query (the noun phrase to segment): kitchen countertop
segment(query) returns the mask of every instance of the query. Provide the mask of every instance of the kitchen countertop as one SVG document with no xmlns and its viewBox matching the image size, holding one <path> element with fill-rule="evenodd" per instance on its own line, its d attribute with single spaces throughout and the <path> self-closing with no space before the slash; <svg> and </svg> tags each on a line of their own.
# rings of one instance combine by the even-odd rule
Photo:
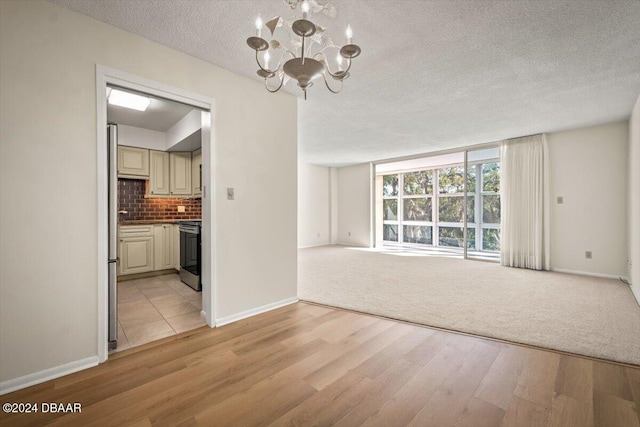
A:
<svg viewBox="0 0 640 427">
<path fill-rule="evenodd" d="M 143 225 L 164 224 L 177 224 L 182 221 L 195 221 L 201 219 L 170 219 L 160 220 L 157 219 L 153 220 L 129 220 L 119 221 L 119 225 L 123 226 L 136 225 Z"/>
</svg>

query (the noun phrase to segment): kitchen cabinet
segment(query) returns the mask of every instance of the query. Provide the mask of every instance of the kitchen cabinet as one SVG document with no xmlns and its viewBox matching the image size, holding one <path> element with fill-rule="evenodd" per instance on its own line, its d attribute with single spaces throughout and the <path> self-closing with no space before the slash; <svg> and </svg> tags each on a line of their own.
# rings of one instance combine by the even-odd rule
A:
<svg viewBox="0 0 640 427">
<path fill-rule="evenodd" d="M 118 176 L 126 178 L 138 178 L 143 179 L 149 177 L 149 150 L 140 148 L 125 146 L 118 146 Z"/>
<path fill-rule="evenodd" d="M 147 272 L 154 270 L 153 243 L 153 236 L 147 237 L 129 237 L 120 239 L 120 274 L 123 275 Z"/>
<path fill-rule="evenodd" d="M 171 269 L 174 267 L 173 258 L 174 257 L 173 250 L 173 241 L 174 239 L 173 224 L 158 224 L 154 226 L 154 270 L 160 270 Z"/>
<path fill-rule="evenodd" d="M 119 270 L 119 275 L 133 274 L 154 271 L 153 228 L 153 226 L 147 225 L 139 226 L 123 226 L 119 227 L 119 235 L 118 256 L 120 260 Z"/>
<path fill-rule="evenodd" d="M 192 172 L 192 195 L 202 195 L 202 153 L 200 148 L 192 153 L 192 160 L 191 164 Z"/>
<path fill-rule="evenodd" d="M 180 236 L 179 225 L 174 225 L 173 228 L 173 268 L 180 271 Z"/>
<path fill-rule="evenodd" d="M 169 196 L 170 192 L 169 184 L 170 176 L 170 166 L 169 153 L 160 151 L 151 150 L 149 154 L 150 156 L 149 190 L 150 195 L 156 195 Z"/>
<path fill-rule="evenodd" d="M 153 224 L 149 225 L 134 225 L 120 226 L 118 235 L 119 239 L 118 256 L 120 260 L 119 275 L 125 275 L 155 271 L 175 269 L 179 270 L 180 260 L 180 242 L 178 225 L 172 224 Z"/>
<path fill-rule="evenodd" d="M 192 182 L 191 159 L 191 152 L 170 152 L 170 194 L 173 196 L 188 195 L 192 195 Z"/>
<path fill-rule="evenodd" d="M 166 152 L 153 150 L 149 150 L 150 166 L 149 176 L 148 195 L 152 197 L 173 197 L 180 198 L 194 196 L 199 197 L 202 193 L 202 177 L 201 168 L 202 160 L 201 149 L 192 152 Z"/>
</svg>

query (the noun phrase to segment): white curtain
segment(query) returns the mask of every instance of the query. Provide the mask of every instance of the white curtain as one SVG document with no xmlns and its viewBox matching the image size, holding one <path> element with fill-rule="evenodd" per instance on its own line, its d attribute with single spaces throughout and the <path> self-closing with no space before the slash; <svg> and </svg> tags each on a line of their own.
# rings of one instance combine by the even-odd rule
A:
<svg viewBox="0 0 640 427">
<path fill-rule="evenodd" d="M 550 270 L 549 253 L 549 193 L 547 141 L 545 135 L 534 135 L 501 142 L 500 148 L 501 170 L 501 265 L 540 270 Z"/>
</svg>

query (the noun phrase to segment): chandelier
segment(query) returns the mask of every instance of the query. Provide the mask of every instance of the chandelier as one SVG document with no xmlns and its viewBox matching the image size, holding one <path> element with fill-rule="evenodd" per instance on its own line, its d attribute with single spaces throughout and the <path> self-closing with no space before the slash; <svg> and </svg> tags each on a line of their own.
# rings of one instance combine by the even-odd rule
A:
<svg viewBox="0 0 640 427">
<path fill-rule="evenodd" d="M 303 92 L 306 100 L 307 89 L 313 85 L 313 80 L 322 77 L 326 86 L 331 93 L 341 92 L 344 80 L 348 78 L 352 59 L 357 57 L 361 52 L 360 46 L 352 43 L 353 34 L 350 25 L 346 30 L 347 43 L 343 46 L 335 45 L 323 26 L 314 24 L 309 18 L 310 13 L 322 13 L 332 18 L 336 17 L 336 8 L 330 4 L 322 4 L 316 0 L 284 0 L 294 11 L 299 5 L 302 12 L 301 19 L 295 16 L 287 19 L 277 16 L 264 24 L 269 42 L 263 36 L 263 23 L 259 15 L 256 21 L 256 36 L 248 37 L 247 44 L 256 51 L 257 74 L 265 80 L 265 86 L 268 91 L 273 93 L 278 91 L 291 79 L 295 80 Z M 270 66 L 271 53 L 279 59 L 275 66 Z M 275 37 L 288 37 L 285 43 Z M 336 53 L 334 61 L 332 53 Z"/>
</svg>

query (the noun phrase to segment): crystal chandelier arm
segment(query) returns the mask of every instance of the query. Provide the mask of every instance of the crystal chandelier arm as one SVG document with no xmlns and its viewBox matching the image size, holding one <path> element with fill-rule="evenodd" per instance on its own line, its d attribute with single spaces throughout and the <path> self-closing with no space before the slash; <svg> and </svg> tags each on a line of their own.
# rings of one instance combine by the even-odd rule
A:
<svg viewBox="0 0 640 427">
<path fill-rule="evenodd" d="M 336 90 L 332 89 L 329 84 L 327 80 L 326 76 L 323 72 L 323 78 L 326 86 L 329 91 L 335 94 L 340 93 L 343 87 L 343 83 L 342 80 L 338 80 L 340 81 L 340 88 Z"/>
</svg>

